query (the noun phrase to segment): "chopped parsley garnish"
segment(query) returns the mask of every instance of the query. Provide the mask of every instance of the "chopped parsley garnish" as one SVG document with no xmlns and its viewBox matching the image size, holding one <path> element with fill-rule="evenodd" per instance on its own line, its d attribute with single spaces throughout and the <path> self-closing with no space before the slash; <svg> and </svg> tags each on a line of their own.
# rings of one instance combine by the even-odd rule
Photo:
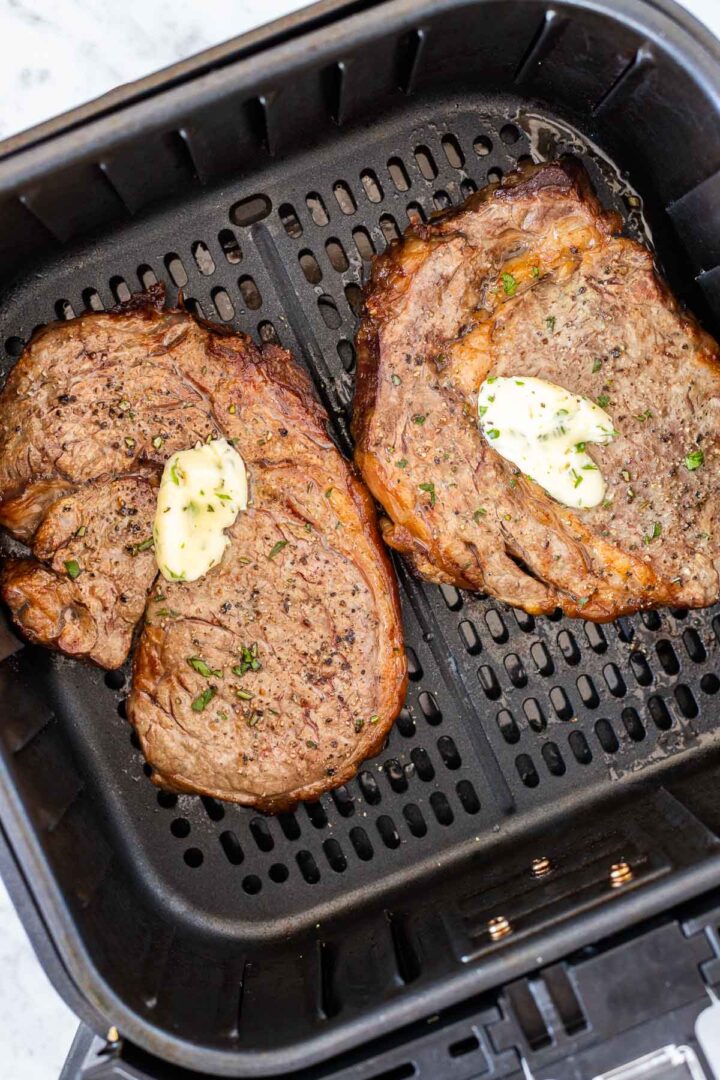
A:
<svg viewBox="0 0 720 1080">
<path fill-rule="evenodd" d="M 525 385 L 525 384 L 524 380 L 516 379 L 514 380 L 516 385 L 521 386 Z"/>
<path fill-rule="evenodd" d="M 486 516 L 487 512 L 485 508 L 479 507 L 473 514 L 473 519 L 477 522 L 481 518 Z"/>
<path fill-rule="evenodd" d="M 241 651 L 241 663 L 232 668 L 232 672 L 238 676 L 242 676 L 249 670 L 256 671 L 261 668 L 261 664 L 258 658 L 258 647 L 257 643 L 253 643 L 250 647 L 242 646 Z"/>
<path fill-rule="evenodd" d="M 330 499 L 331 496 L 334 489 L 331 487 L 327 489 L 326 488 L 325 494 L 324 492 L 325 498 Z"/>
<path fill-rule="evenodd" d="M 640 414 L 636 414 L 635 417 L 638 421 L 643 422 L 653 417 L 653 413 L 650 409 L 646 409 Z"/>
<path fill-rule="evenodd" d="M 76 531 L 75 530 L 74 536 L 80 538 L 85 535 L 87 530 L 85 525 L 80 525 Z"/>
<path fill-rule="evenodd" d="M 81 574 L 81 569 L 77 561 L 73 559 L 64 562 L 67 574 L 73 581 Z"/>
<path fill-rule="evenodd" d="M 131 547 L 130 551 L 133 556 L 150 549 L 153 545 L 155 539 L 151 536 L 143 541 Z"/>
<path fill-rule="evenodd" d="M 480 417 L 482 417 L 486 414 L 488 410 L 488 406 L 479 406 L 478 409 L 478 413 Z"/>
<path fill-rule="evenodd" d="M 255 727 L 261 718 L 261 714 L 257 711 L 253 711 L 247 720 L 247 725 L 251 727 Z"/>
<path fill-rule="evenodd" d="M 131 437 L 125 437 L 124 441 L 126 446 L 130 449 L 134 449 L 135 445 L 135 439 Z"/>
<path fill-rule="evenodd" d="M 593 362 L 592 373 L 596 373 L 600 370 L 602 366 L 602 362 L 600 358 L 595 358 Z"/>
<path fill-rule="evenodd" d="M 209 703 L 210 703 L 217 693 L 216 688 L 212 687 L 208 687 L 193 701 L 191 707 L 194 712 L 203 712 Z"/>
<path fill-rule="evenodd" d="M 412 417 L 412 422 L 420 425 L 425 423 L 426 419 L 426 415 L 420 414 L 414 414 Z"/>
<path fill-rule="evenodd" d="M 354 720 L 354 729 L 356 733 L 360 733 L 364 726 L 365 720 L 361 717 L 359 717 Z"/>
<path fill-rule="evenodd" d="M 217 498 L 224 501 L 231 501 L 231 496 L 226 493 L 219 491 L 213 492 Z"/>
<path fill-rule="evenodd" d="M 610 403 L 610 399 L 608 395 L 603 393 L 599 395 L 596 399 L 596 404 L 602 408 L 606 408 Z"/>
<path fill-rule="evenodd" d="M 583 477 L 579 474 L 572 468 L 570 471 L 573 477 L 574 483 L 574 488 L 577 488 L 583 481 Z"/>
<path fill-rule="evenodd" d="M 379 715 L 375 714 L 371 716 L 370 715 L 369 722 L 371 725 L 377 724 L 379 721 Z"/>
<path fill-rule="evenodd" d="M 577 605 L 582 608 L 582 607 L 586 606 L 589 601 L 590 597 L 582 597 L 577 600 Z"/>
<path fill-rule="evenodd" d="M 690 471 L 694 471 L 704 464 L 704 453 L 700 448 L 688 454 L 685 459 L 685 466 Z"/>
<path fill-rule="evenodd" d="M 395 463 L 397 468 L 404 469 L 406 468 L 408 463 L 407 459 L 403 458 L 401 459 L 400 459 Z"/>
<path fill-rule="evenodd" d="M 280 540 L 273 545 L 268 554 L 268 559 L 272 559 L 281 552 L 288 543 L 288 540 Z"/>
<path fill-rule="evenodd" d="M 491 439 L 497 439 L 500 435 L 499 429 L 494 428 L 487 431 L 487 436 Z"/>
<path fill-rule="evenodd" d="M 161 449 L 164 443 L 164 439 L 160 435 L 153 437 L 152 443 L 153 447 L 158 450 Z"/>
<path fill-rule="evenodd" d="M 653 526 L 651 534 L 643 536 L 643 542 L 647 544 L 651 543 L 655 539 L 659 538 L 662 532 L 662 528 L 661 523 L 655 522 Z"/>
<path fill-rule="evenodd" d="M 239 699 L 247 701 L 251 700 L 255 696 L 252 693 L 240 688 L 239 688 L 234 692 Z"/>
<path fill-rule="evenodd" d="M 533 266 L 531 269 L 531 274 L 533 278 L 538 278 L 540 275 L 540 268 L 537 266 Z"/>
<path fill-rule="evenodd" d="M 397 386 L 401 385 L 402 380 L 397 374 L 393 373 L 391 376 L 391 381 L 393 385 Z"/>
<path fill-rule="evenodd" d="M 434 483 L 430 482 L 425 482 L 418 485 L 419 489 L 427 492 L 430 496 L 430 503 L 431 507 L 434 507 L 436 502 L 436 495 Z"/>
<path fill-rule="evenodd" d="M 550 332 L 554 332 L 556 322 L 556 318 L 553 316 L 548 316 L 545 321 L 547 327 Z"/>
<path fill-rule="evenodd" d="M 485 381 L 489 384 L 495 383 L 493 382 L 497 381 L 497 376 L 489 376 Z"/>
<path fill-rule="evenodd" d="M 586 447 L 586 443 L 584 442 L 580 442 L 576 444 L 574 448 L 576 452 L 582 452 L 584 451 Z"/>
<path fill-rule="evenodd" d="M 189 666 L 204 678 L 209 678 L 213 676 L 218 678 L 222 678 L 222 670 L 217 669 L 213 669 L 203 660 L 199 657 L 187 657 L 187 662 Z"/>
<path fill-rule="evenodd" d="M 180 613 L 174 609 L 164 608 L 156 609 L 155 614 L 160 617 L 176 618 L 180 617 Z"/>
<path fill-rule="evenodd" d="M 582 466 L 582 469 L 586 471 L 590 470 L 594 471 L 597 471 L 598 467 L 594 464 L 587 464 Z"/>
<path fill-rule="evenodd" d="M 503 272 L 501 276 L 504 292 L 508 297 L 512 297 L 515 293 L 517 289 L 517 280 L 511 273 Z"/>
<path fill-rule="evenodd" d="M 311 749 L 318 749 L 318 745 L 317 742 L 311 739 L 307 739 L 306 742 L 306 746 Z"/>
<path fill-rule="evenodd" d="M 174 461 L 171 466 L 170 471 L 170 475 L 171 479 L 174 484 L 179 486 L 180 482 L 177 461 Z"/>
</svg>

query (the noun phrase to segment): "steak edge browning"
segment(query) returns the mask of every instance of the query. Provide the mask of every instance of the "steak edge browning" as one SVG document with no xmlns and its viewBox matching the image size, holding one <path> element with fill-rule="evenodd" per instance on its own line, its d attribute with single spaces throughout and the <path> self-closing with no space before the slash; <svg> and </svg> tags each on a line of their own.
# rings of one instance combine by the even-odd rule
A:
<svg viewBox="0 0 720 1080">
<path fill-rule="evenodd" d="M 649 251 L 618 234 L 621 220 L 600 207 L 582 167 L 570 158 L 560 163 L 525 167 L 423 225 L 413 226 L 374 263 L 358 339 L 358 377 L 354 414 L 356 461 L 371 491 L 384 508 L 383 535 L 425 578 L 487 593 L 536 615 L 560 608 L 568 615 L 599 621 L 659 605 L 700 608 L 718 600 L 720 375 L 716 344 L 684 313 L 655 273 Z M 609 445 L 587 445 L 607 484 L 607 505 L 581 511 L 562 506 L 491 448 L 477 429 L 477 392 L 489 375 L 528 375 L 545 379 L 604 404 L 620 434 Z M 704 454 L 703 467 L 689 471 L 684 459 L 699 448 Z"/>
</svg>

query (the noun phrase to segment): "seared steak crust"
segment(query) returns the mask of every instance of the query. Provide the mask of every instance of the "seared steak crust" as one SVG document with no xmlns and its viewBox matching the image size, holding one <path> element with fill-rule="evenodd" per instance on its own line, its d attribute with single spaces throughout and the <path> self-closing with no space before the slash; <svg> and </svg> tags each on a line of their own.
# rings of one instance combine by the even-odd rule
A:
<svg viewBox="0 0 720 1080">
<path fill-rule="evenodd" d="M 636 242 L 617 236 L 620 221 L 602 211 L 580 166 L 571 161 L 524 169 L 472 196 L 463 206 L 412 229 L 376 261 L 366 294 L 365 313 L 358 339 L 358 381 L 354 419 L 357 462 L 371 490 L 384 507 L 383 534 L 428 579 L 486 592 L 534 614 L 559 608 L 571 615 L 601 621 L 660 604 L 694 607 L 714 603 L 720 594 L 718 549 L 720 377 L 716 344 L 680 309 L 654 271 L 650 253 Z M 541 377 L 603 404 L 619 433 L 610 444 L 587 446 L 608 484 L 606 502 L 592 509 L 572 510 L 560 505 L 489 446 L 477 428 L 477 392 L 489 375 L 521 375 Z M 702 467 L 688 469 L 685 459 L 701 450 Z"/>
<path fill-rule="evenodd" d="M 116 313 L 87 315 L 36 335 L 10 376 L 0 402 L 0 521 L 18 538 L 31 543 L 34 558 L 8 559 L 2 572 L 1 591 L 18 624 L 31 639 L 114 668 L 124 661 L 147 603 L 146 618 L 135 655 L 128 711 L 160 787 L 203 793 L 272 810 L 318 795 L 351 777 L 363 759 L 379 750 L 405 696 L 406 668 L 395 582 L 380 540 L 371 499 L 326 433 L 326 418 L 307 379 L 284 350 L 199 323 L 183 311 L 162 311 L 147 297 Z M 250 505 L 238 518 L 222 563 L 197 582 L 168 583 L 158 577 L 149 541 L 161 468 L 173 452 L 221 435 L 233 440 L 248 469 Z"/>
</svg>

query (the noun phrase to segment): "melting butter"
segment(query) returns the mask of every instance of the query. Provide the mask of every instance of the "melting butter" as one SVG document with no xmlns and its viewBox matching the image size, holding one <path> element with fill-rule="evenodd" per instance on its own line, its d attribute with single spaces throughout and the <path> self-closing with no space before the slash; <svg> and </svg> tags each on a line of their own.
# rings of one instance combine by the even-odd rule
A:
<svg viewBox="0 0 720 1080">
<path fill-rule="evenodd" d="M 592 508 L 604 500 L 606 486 L 601 471 L 584 449 L 588 443 L 607 444 L 617 435 L 611 417 L 597 404 L 546 380 L 518 375 L 511 377 L 490 377 L 481 384 L 478 399 L 479 423 L 484 436 L 492 448 L 540 485 L 555 499 L 567 506 L 575 508 Z"/>
<path fill-rule="evenodd" d="M 174 454 L 166 463 L 159 488 L 153 532 L 156 559 L 161 573 L 168 580 L 194 581 L 203 576 L 221 560 L 229 539 L 225 532 L 236 520 L 238 512 L 247 508 L 247 476 L 243 459 L 226 439 L 217 439 Z"/>
</svg>

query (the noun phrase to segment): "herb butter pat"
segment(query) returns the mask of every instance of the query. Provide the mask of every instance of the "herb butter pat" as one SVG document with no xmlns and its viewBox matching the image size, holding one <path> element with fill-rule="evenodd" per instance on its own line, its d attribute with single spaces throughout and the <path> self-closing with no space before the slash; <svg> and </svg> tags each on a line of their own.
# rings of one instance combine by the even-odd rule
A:
<svg viewBox="0 0 720 1080">
<path fill-rule="evenodd" d="M 586 443 L 607 444 L 617 435 L 611 417 L 600 406 L 557 385 L 542 379 L 518 375 L 513 377 L 490 377 L 481 384 L 478 399 L 479 422 L 483 434 L 491 447 L 546 490 L 557 501 L 574 508 L 593 508 L 604 500 L 606 486 L 601 471 L 585 450 Z"/>
<path fill-rule="evenodd" d="M 225 532 L 234 523 L 238 513 L 247 509 L 247 477 L 243 459 L 225 439 L 217 439 L 174 454 L 166 463 L 160 485 L 153 529 L 155 553 L 160 572 L 168 580 L 194 581 L 203 576 L 221 560 L 229 539 Z"/>
</svg>

